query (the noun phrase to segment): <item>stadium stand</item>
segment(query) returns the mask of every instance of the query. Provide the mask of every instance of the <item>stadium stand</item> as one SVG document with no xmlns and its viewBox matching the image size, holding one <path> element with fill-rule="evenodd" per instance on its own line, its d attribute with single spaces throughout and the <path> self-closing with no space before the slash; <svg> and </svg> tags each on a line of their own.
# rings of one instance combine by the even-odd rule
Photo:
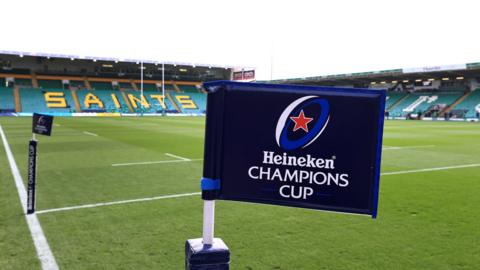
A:
<svg viewBox="0 0 480 270">
<path fill-rule="evenodd" d="M 15 105 L 14 100 L 13 89 L 11 88 L 4 87 L 0 87 L 0 111 L 15 111 Z"/>
<path fill-rule="evenodd" d="M 69 113 L 75 111 L 74 102 L 73 102 L 70 90 L 65 90 L 59 89 L 51 91 L 44 90 L 36 88 L 22 88 L 20 91 L 21 104 L 23 112 L 30 112 L 53 113 Z"/>
<path fill-rule="evenodd" d="M 408 94 L 404 92 L 388 92 L 388 93 L 385 107 L 387 111 L 389 109 L 394 105 L 400 100 Z"/>
<path fill-rule="evenodd" d="M 45 89 L 63 89 L 63 86 L 62 81 L 56 80 L 45 80 L 39 79 L 38 82 L 39 87 Z"/>
<path fill-rule="evenodd" d="M 181 93 L 173 92 L 175 93 L 171 93 L 171 94 L 179 108 L 181 109 L 182 113 L 191 114 L 196 114 L 203 113 L 205 112 L 206 104 L 206 95 L 201 93 Z"/>
<path fill-rule="evenodd" d="M 77 90 L 77 94 L 80 106 L 82 112 L 115 112 L 128 113 L 130 112 L 127 104 L 119 91 L 111 90 L 88 90 L 85 89 L 81 90 Z"/>
<path fill-rule="evenodd" d="M 121 82 L 118 84 L 120 89 L 131 90 L 133 90 L 134 89 L 131 83 L 125 82 Z"/>
<path fill-rule="evenodd" d="M 69 81 L 70 87 L 72 87 L 80 89 L 86 88 L 84 81 L 72 80 Z"/>
<path fill-rule="evenodd" d="M 151 83 L 145 83 L 144 82 L 143 87 L 144 90 L 157 91 L 159 90 L 155 84 Z M 140 83 L 138 83 L 136 84 L 138 89 L 142 88 L 140 87 Z"/>
<path fill-rule="evenodd" d="M 477 112 L 476 108 L 480 108 L 480 88 L 477 88 L 472 92 L 461 102 L 456 106 L 455 105 L 454 110 L 462 110 L 464 114 L 463 116 L 467 118 L 476 118 L 477 116 Z"/>
<path fill-rule="evenodd" d="M 113 87 L 111 82 L 104 82 L 90 81 L 90 84 L 93 90 L 99 89 L 104 90 L 113 90 Z"/>
<path fill-rule="evenodd" d="M 31 79 L 15 78 L 15 85 L 19 86 L 20 87 L 32 87 L 32 83 Z"/>
<path fill-rule="evenodd" d="M 420 114 L 426 114 L 433 110 L 437 112 L 437 113 L 447 106 L 454 102 L 464 94 L 460 92 L 440 92 L 416 92 L 410 94 L 390 110 L 390 116 L 397 117 L 402 117 L 407 115 L 411 113 Z"/>
<path fill-rule="evenodd" d="M 138 63 L 134 62 L 113 60 L 79 59 L 35 55 L 27 57 L 19 57 L 15 55 L 1 54 L 9 64 L 0 69 L 0 114 L 5 115 L 27 115 L 33 112 L 50 113 L 60 115 L 69 115 L 73 113 L 151 113 L 156 114 L 163 113 L 204 114 L 206 109 L 206 94 L 196 86 L 203 80 L 228 80 L 236 77 L 232 76 L 233 69 L 222 67 L 198 66 L 187 69 L 181 65 L 169 64 L 160 70 L 155 63 L 145 63 L 146 76 L 143 80 L 143 98 L 140 97 L 140 76 Z M 269 83 L 291 83 L 305 85 L 320 85 L 378 89 L 387 89 L 386 109 L 390 117 L 399 118 L 435 118 L 475 120 L 478 116 L 477 111 L 480 107 L 480 63 L 467 63 L 465 67 L 428 67 L 416 70 L 398 69 L 319 76 L 271 81 Z M 164 82 L 165 96 L 164 100 L 160 83 Z M 162 98 L 166 108 L 161 105 Z M 13 84 L 8 83 L 13 79 Z M 64 81 L 70 82 L 64 85 Z"/>
<path fill-rule="evenodd" d="M 166 91 L 176 91 L 175 86 L 173 84 L 165 83 L 165 86 L 164 87 Z"/>
<path fill-rule="evenodd" d="M 179 89 L 183 92 L 188 93 L 199 93 L 199 91 L 195 86 L 189 85 L 178 85 Z"/>
<path fill-rule="evenodd" d="M 146 103 L 143 101 L 143 112 L 142 109 L 142 100 L 140 97 L 140 91 L 125 91 L 129 102 L 136 113 L 142 113 L 140 112 L 149 113 L 163 113 L 163 107 L 160 102 L 162 99 L 162 93 L 158 91 L 150 91 L 144 90 L 143 95 L 145 98 Z M 176 112 L 175 108 L 173 105 L 171 100 L 167 97 L 164 99 L 165 107 L 165 112 Z"/>
</svg>

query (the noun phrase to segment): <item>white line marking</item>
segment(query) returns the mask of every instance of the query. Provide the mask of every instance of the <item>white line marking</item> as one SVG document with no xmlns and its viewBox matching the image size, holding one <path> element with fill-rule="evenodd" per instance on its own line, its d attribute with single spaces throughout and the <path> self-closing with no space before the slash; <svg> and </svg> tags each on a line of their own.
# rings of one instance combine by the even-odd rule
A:
<svg viewBox="0 0 480 270">
<path fill-rule="evenodd" d="M 99 136 L 97 134 L 85 131 L 83 131 L 84 134 L 94 136 Z"/>
<path fill-rule="evenodd" d="M 199 161 L 204 159 L 197 159 L 181 160 L 177 159 L 179 160 L 170 160 L 152 161 L 141 162 L 129 163 L 122 163 L 112 164 L 110 165 L 115 167 L 118 166 L 124 166 L 141 165 L 156 164 L 169 163 L 188 162 L 195 161 Z"/>
<path fill-rule="evenodd" d="M 105 206 L 124 204 L 149 201 L 164 199 L 184 197 L 198 195 L 202 194 L 199 192 L 195 192 L 193 193 L 188 193 L 168 195 L 160 196 L 145 198 L 126 200 L 100 203 L 75 206 L 59 208 L 43 210 L 35 212 L 38 214 L 41 214 L 55 212 L 74 210 L 78 209 L 91 208 Z"/>
<path fill-rule="evenodd" d="M 36 214 L 31 214 L 29 215 L 25 215 L 26 220 L 36 249 L 37 255 L 41 263 L 42 270 L 57 270 L 60 268 L 58 266 L 44 234 Z M 26 209 L 27 193 L 21 176 L 8 143 L 5 135 L 1 126 L 0 127 L 0 133 L 11 170 L 12 175 L 13 175 L 20 200 L 24 213 L 26 213 Z"/>
<path fill-rule="evenodd" d="M 165 153 L 165 155 L 175 158 L 186 161 L 190 161 L 190 159 L 175 155 L 169 153 Z"/>
<path fill-rule="evenodd" d="M 54 126 L 60 127 L 62 125 L 58 124 L 54 124 Z"/>
<path fill-rule="evenodd" d="M 400 171 L 388 172 L 381 173 L 381 175 L 391 175 L 404 174 L 422 172 L 436 171 L 443 170 L 456 169 L 463 168 L 476 167 L 480 167 L 480 163 L 478 164 L 469 164 L 453 166 L 442 167 L 430 168 L 421 169 L 411 170 Z"/>
<path fill-rule="evenodd" d="M 426 148 L 435 147 L 435 145 L 422 145 L 418 146 L 387 146 L 383 147 L 383 150 L 394 150 L 409 149 L 422 148 Z"/>
<path fill-rule="evenodd" d="M 126 200 L 119 201 L 90 204 L 75 206 L 58 208 L 36 211 L 36 214 L 42 214 L 56 212 L 67 211 L 79 209 L 100 207 L 105 206 L 124 204 L 150 201 L 163 199 L 184 197 L 191 196 L 200 195 L 200 192 L 195 192 L 189 193 L 166 195 L 146 198 Z M 464 165 L 461 165 L 444 167 L 430 168 L 423 169 L 402 171 L 391 172 L 387 172 L 380 174 L 383 175 L 406 174 L 411 173 L 422 172 L 443 170 L 463 168 L 472 167 L 480 167 L 480 164 L 468 164 Z"/>
</svg>

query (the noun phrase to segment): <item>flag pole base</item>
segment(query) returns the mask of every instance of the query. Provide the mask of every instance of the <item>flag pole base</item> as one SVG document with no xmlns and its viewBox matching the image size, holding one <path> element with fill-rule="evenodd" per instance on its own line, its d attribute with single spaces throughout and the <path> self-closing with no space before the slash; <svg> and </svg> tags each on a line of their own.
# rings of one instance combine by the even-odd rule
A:
<svg viewBox="0 0 480 270">
<path fill-rule="evenodd" d="M 218 238 L 214 238 L 212 244 L 204 244 L 202 238 L 198 238 L 196 239 L 190 239 L 186 241 L 185 246 L 185 270 L 229 270 L 230 260 L 230 253 L 229 249 L 222 239 Z"/>
</svg>

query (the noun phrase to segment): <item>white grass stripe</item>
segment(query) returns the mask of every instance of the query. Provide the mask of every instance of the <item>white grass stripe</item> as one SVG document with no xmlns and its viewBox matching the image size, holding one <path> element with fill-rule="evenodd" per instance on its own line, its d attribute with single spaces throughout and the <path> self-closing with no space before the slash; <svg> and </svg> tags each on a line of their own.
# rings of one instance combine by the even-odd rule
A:
<svg viewBox="0 0 480 270">
<path fill-rule="evenodd" d="M 451 166 L 442 167 L 430 168 L 421 169 L 409 170 L 402 171 L 386 172 L 380 174 L 382 175 L 390 175 L 405 174 L 423 172 L 438 171 L 443 170 L 458 169 L 463 168 L 476 167 L 480 167 L 480 163 L 478 164 L 470 164 Z"/>
<path fill-rule="evenodd" d="M 190 159 L 179 156 L 173 154 L 167 153 L 164 154 L 167 155 L 167 156 L 175 158 L 186 161 L 190 161 Z"/>
<path fill-rule="evenodd" d="M 29 229 L 36 249 L 37 255 L 41 263 L 42 270 L 55 270 L 59 269 L 55 259 L 44 234 L 36 214 L 25 215 L 27 223 Z M 12 175 L 13 175 L 20 200 L 24 213 L 26 212 L 27 193 L 21 176 L 8 143 L 5 135 L 1 126 L 0 127 L 0 133 L 9 163 Z"/>
<path fill-rule="evenodd" d="M 169 163 L 188 162 L 195 161 L 199 161 L 204 159 L 193 159 L 185 160 L 177 159 L 175 160 L 170 160 L 152 161 L 139 162 L 129 163 L 120 163 L 112 164 L 110 165 L 114 167 L 121 166 L 125 166 L 142 165 L 156 164 Z"/>
<path fill-rule="evenodd" d="M 83 131 L 84 134 L 92 136 L 96 136 L 94 137 L 99 136 L 97 134 L 86 131 Z"/>
<path fill-rule="evenodd" d="M 106 206 L 124 204 L 142 202 L 157 200 L 175 198 L 191 196 L 199 195 L 202 193 L 198 192 L 194 192 L 192 193 L 188 193 L 168 195 L 160 196 L 145 198 L 126 200 L 100 203 L 75 206 L 59 208 L 43 210 L 35 212 L 38 214 L 50 213 L 55 212 L 75 210 L 77 209 L 92 208 Z"/>
<path fill-rule="evenodd" d="M 409 149 L 422 148 L 426 148 L 435 147 L 435 145 L 422 145 L 418 146 L 385 146 L 384 145 L 383 150 L 394 150 Z"/>
</svg>

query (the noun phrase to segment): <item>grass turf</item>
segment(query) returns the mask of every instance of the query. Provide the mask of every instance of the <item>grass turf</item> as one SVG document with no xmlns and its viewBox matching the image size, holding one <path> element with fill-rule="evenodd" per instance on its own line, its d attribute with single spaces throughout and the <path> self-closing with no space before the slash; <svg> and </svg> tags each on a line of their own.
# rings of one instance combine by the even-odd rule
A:
<svg viewBox="0 0 480 270">
<path fill-rule="evenodd" d="M 363 217 L 273 206 L 221 201 L 217 202 L 216 235 L 224 239 L 232 253 L 232 269 L 476 269 L 480 263 L 480 208 L 480 167 L 384 176 L 381 179 L 379 214 L 378 220 Z M 172 160 L 165 152 L 192 159 L 203 158 L 204 118 L 56 118 L 52 137 L 39 137 L 38 191 L 37 210 L 199 191 L 199 181 L 202 170 L 202 161 L 113 167 L 114 163 Z M 55 257 L 61 269 L 182 269 L 184 257 L 183 245 L 187 238 L 201 237 L 202 203 L 199 196 L 187 197 L 42 214 L 39 218 Z M 383 145 L 405 147 L 431 145 L 423 148 L 387 149 L 383 151 L 382 172 L 386 172 L 480 163 L 480 124 L 474 123 L 386 121 Z M 0 269 L 39 269 L 35 251 L 24 219 L 5 155 L 3 150 L 0 156 L 1 181 L 0 198 Z M 27 143 L 31 135 L 31 120 L 26 118 L 1 118 L 0 121 L 24 178 L 26 174 Z"/>
</svg>

